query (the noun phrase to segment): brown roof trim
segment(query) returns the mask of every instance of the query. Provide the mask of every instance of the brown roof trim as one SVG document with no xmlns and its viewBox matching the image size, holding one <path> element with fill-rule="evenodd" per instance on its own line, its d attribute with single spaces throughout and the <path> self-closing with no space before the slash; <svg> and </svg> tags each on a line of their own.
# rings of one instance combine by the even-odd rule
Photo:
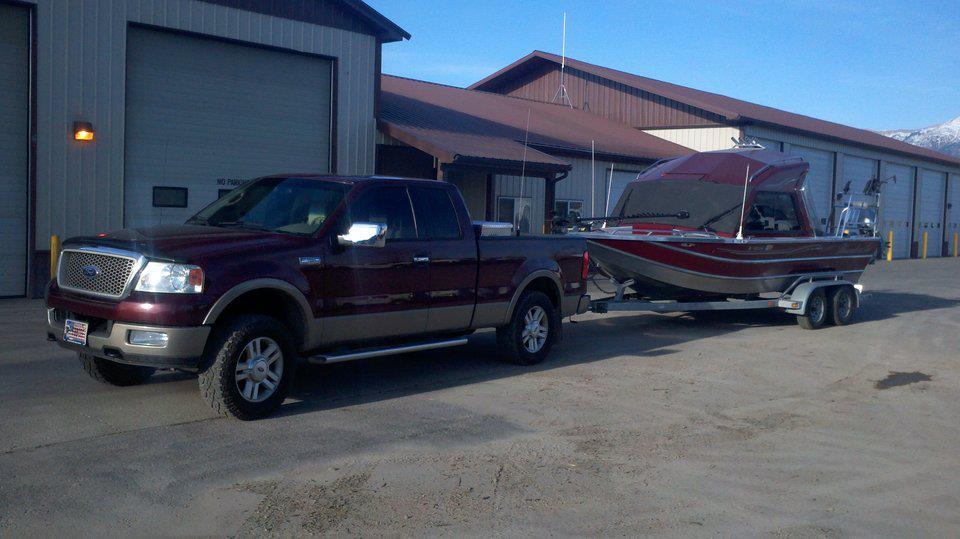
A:
<svg viewBox="0 0 960 539">
<path fill-rule="evenodd" d="M 756 104 L 717 94 L 674 84 L 584 62 L 566 57 L 566 69 L 584 72 L 698 108 L 721 116 L 733 124 L 755 123 L 762 124 L 881 151 L 886 151 L 953 166 L 960 165 L 960 159 L 929 149 L 913 145 L 870 131 Z M 534 51 L 529 54 L 468 87 L 472 90 L 493 91 L 517 74 L 527 63 L 544 62 L 560 64 L 561 56 L 539 51 Z"/>
<path fill-rule="evenodd" d="M 393 42 L 411 38 L 410 34 L 361 0 L 302 0 L 295 2 L 288 0 L 200 0 L 209 3 L 246 11 L 258 13 L 377 36 L 382 42 Z"/>
</svg>

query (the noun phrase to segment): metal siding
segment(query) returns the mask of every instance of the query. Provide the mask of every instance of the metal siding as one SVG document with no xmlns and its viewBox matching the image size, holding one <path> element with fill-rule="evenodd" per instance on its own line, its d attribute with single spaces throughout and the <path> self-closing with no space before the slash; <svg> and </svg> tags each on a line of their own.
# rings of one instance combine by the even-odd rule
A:
<svg viewBox="0 0 960 539">
<path fill-rule="evenodd" d="M 943 215 L 946 180 L 946 174 L 939 172 L 923 169 L 920 174 L 921 184 L 918 197 L 919 201 L 919 210 L 916 231 L 917 242 L 922 242 L 923 231 L 928 233 L 928 244 L 927 257 L 941 257 L 943 236 Z"/>
<path fill-rule="evenodd" d="M 832 189 L 833 185 L 835 155 L 830 152 L 802 146 L 791 146 L 788 152 L 802 158 L 810 164 L 805 180 L 805 186 L 810 189 L 809 197 L 812 199 L 817 222 L 814 226 L 821 227 L 826 227 L 830 214 L 833 197 Z"/>
<path fill-rule="evenodd" d="M 37 5 L 38 92 L 37 163 L 37 212 L 36 249 L 46 250 L 51 233 L 66 236 L 91 233 L 123 226 L 123 197 L 126 30 L 130 22 L 200 33 L 337 58 L 337 172 L 345 174 L 370 174 L 374 172 L 375 132 L 374 106 L 376 39 L 371 36 L 190 0 L 33 0 Z M 72 122 L 82 119 L 93 122 L 97 140 L 88 144 L 78 144 L 71 140 Z"/>
<path fill-rule="evenodd" d="M 705 127 L 701 128 L 661 129 L 643 130 L 647 133 L 698 151 L 707 151 L 728 149 L 733 146 L 732 138 L 740 138 L 740 129 L 732 127 Z"/>
<path fill-rule="evenodd" d="M 330 97 L 331 61 L 322 58 L 136 27 L 128 32 L 125 185 L 125 227 L 180 223 L 218 198 L 218 191 L 255 177 L 281 172 L 328 173 L 330 162 Z M 188 189 L 188 207 L 182 208 L 153 207 L 152 187 L 175 187 Z"/>
<path fill-rule="evenodd" d="M 661 126 L 689 126 L 717 124 L 720 120 L 719 116 L 676 101 L 568 67 L 565 71 L 564 84 L 572 104 L 575 108 L 588 110 L 600 116 L 636 127 Z M 560 85 L 560 71 L 557 65 L 550 63 L 519 76 L 507 85 L 497 89 L 498 93 L 551 103 Z"/>
<path fill-rule="evenodd" d="M 0 296 L 19 296 L 25 293 L 27 260 L 28 178 L 29 106 L 30 78 L 30 12 L 25 8 L 0 4 L 0 127 L 0 233 Z"/>
<path fill-rule="evenodd" d="M 949 180 L 949 189 L 947 215 L 947 225 L 945 231 L 947 235 L 948 249 L 948 253 L 951 257 L 956 252 L 960 253 L 960 245 L 957 245 L 960 234 L 960 174 L 951 174 Z"/>
<path fill-rule="evenodd" d="M 594 162 L 595 170 L 595 176 L 591 176 L 591 160 L 587 158 L 566 158 L 573 166 L 567 177 L 556 184 L 556 200 L 577 200 L 583 203 L 582 217 L 595 217 L 604 215 L 611 165 L 616 176 L 618 171 L 628 171 L 634 177 L 644 167 L 640 165 L 597 160 Z M 593 193 L 591 196 L 591 186 L 593 186 Z M 615 201 L 611 200 L 611 208 Z"/>
<path fill-rule="evenodd" d="M 914 203 L 914 188 L 916 169 L 905 165 L 884 162 L 881 177 L 885 179 L 895 175 L 896 180 L 891 180 L 884 184 L 881 193 L 881 212 L 879 226 L 882 237 L 886 241 L 889 232 L 893 231 L 893 258 L 910 258 L 912 236 L 911 232 Z"/>
</svg>

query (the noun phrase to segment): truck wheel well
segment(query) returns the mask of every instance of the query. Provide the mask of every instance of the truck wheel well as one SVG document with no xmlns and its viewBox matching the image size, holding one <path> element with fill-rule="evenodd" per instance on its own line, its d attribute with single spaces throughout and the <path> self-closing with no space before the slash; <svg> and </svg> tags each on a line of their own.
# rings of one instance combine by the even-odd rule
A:
<svg viewBox="0 0 960 539">
<path fill-rule="evenodd" d="M 279 321 L 290 330 L 294 342 L 299 349 L 303 347 L 305 340 L 304 330 L 305 324 L 304 317 L 300 307 L 296 300 L 283 291 L 275 289 L 264 288 L 250 291 L 239 296 L 232 301 L 218 317 L 218 322 L 242 314 L 258 314 L 272 317 Z"/>
<path fill-rule="evenodd" d="M 524 292 L 531 290 L 542 292 L 548 297 L 555 308 L 559 309 L 561 308 L 560 293 L 554 281 L 547 277 L 538 277 L 530 282 L 524 289 Z"/>
</svg>

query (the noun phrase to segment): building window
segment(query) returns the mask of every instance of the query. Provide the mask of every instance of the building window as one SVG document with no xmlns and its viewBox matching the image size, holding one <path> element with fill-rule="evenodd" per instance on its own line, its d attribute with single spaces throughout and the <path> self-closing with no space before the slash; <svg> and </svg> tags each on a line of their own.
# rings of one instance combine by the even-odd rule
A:
<svg viewBox="0 0 960 539">
<path fill-rule="evenodd" d="M 583 202 L 579 200 L 556 200 L 554 208 L 554 216 L 557 218 L 562 218 L 572 220 L 579 218 L 583 216 L 582 212 Z"/>
<path fill-rule="evenodd" d="M 502 196 L 498 197 L 497 212 L 497 220 L 501 222 L 508 222 L 512 223 L 518 227 L 521 233 L 530 233 L 532 224 L 532 199 L 526 197 L 522 198 L 516 197 L 506 197 Z"/>
<path fill-rule="evenodd" d="M 188 189 L 181 187 L 170 187 L 154 186 L 153 189 L 152 199 L 153 207 L 168 208 L 186 208 L 188 205 Z"/>
</svg>

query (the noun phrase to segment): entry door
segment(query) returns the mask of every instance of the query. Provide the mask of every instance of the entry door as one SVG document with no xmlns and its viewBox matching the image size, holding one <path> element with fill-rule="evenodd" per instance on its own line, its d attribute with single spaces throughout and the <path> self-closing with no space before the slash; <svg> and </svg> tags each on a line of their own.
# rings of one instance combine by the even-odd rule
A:
<svg viewBox="0 0 960 539">
<path fill-rule="evenodd" d="M 29 117 L 29 12 L 26 8 L 0 4 L 0 297 L 25 295 L 28 200 L 27 198 Z"/>
<path fill-rule="evenodd" d="M 428 309 L 429 243 L 418 238 L 410 200 L 405 186 L 367 188 L 348 208 L 333 228 L 327 254 L 323 262 L 323 285 L 320 309 L 325 344 L 418 334 L 426 331 Z M 384 223 L 388 228 L 385 246 L 336 246 L 335 236 L 346 232 L 352 223 Z"/>
</svg>

